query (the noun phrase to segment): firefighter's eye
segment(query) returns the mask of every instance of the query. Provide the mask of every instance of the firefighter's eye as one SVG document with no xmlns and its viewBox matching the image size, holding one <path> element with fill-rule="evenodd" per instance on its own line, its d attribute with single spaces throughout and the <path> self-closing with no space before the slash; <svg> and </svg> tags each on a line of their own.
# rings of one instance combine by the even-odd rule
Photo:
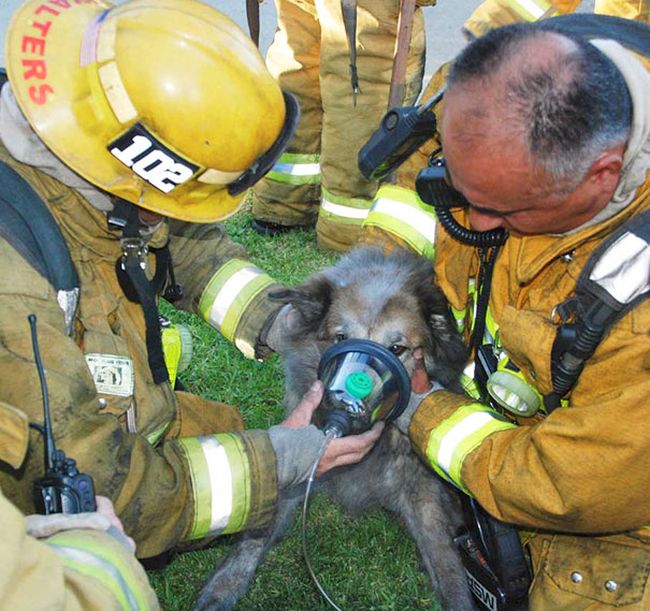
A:
<svg viewBox="0 0 650 611">
<path fill-rule="evenodd" d="M 335 338 L 336 342 L 340 342 L 346 339 L 347 339 L 347 337 L 345 333 L 341 332 L 337 332 L 335 335 Z"/>
<path fill-rule="evenodd" d="M 389 351 L 395 355 L 398 356 L 402 355 L 407 349 L 406 346 L 401 345 L 397 344 L 393 344 L 389 347 Z"/>
</svg>

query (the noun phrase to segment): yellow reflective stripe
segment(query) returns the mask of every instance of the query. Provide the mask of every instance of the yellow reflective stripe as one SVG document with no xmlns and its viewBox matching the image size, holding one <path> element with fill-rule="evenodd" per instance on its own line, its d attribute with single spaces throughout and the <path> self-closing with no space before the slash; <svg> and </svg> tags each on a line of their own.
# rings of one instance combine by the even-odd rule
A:
<svg viewBox="0 0 650 611">
<path fill-rule="evenodd" d="M 427 208 L 414 191 L 393 185 L 383 185 L 378 191 L 363 226 L 376 226 L 389 232 L 406 242 L 417 252 L 426 258 L 433 259 L 435 254 L 435 238 L 437 226 L 437 222 L 435 214 L 431 208 Z"/>
<path fill-rule="evenodd" d="M 475 363 L 471 360 L 464 369 L 460 377 L 461 384 L 466 393 L 471 397 L 476 400 L 480 399 L 480 392 L 477 384 L 474 378 L 475 368 Z"/>
<path fill-rule="evenodd" d="M 194 503 L 194 520 L 188 539 L 198 539 L 210 535 L 237 532 L 244 529 L 248 520 L 252 492 L 249 462 L 242 443 L 237 434 L 216 434 L 214 435 L 179 439 L 179 443 L 189 464 L 192 483 Z"/>
<path fill-rule="evenodd" d="M 217 328 L 230 341 L 234 340 L 237 327 L 243 314 L 254 298 L 273 283 L 272 279 L 248 261 L 239 259 L 232 259 L 219 268 L 207 284 L 201 296 L 199 304 L 199 310 L 204 319 Z"/>
<path fill-rule="evenodd" d="M 320 182 L 320 166 L 318 154 L 305 154 L 283 153 L 266 176 L 272 180 L 288 184 L 316 184 Z"/>
<path fill-rule="evenodd" d="M 465 320 L 467 313 L 467 308 L 461 309 L 457 309 L 450 305 L 450 310 L 453 316 L 458 332 L 462 334 L 464 330 L 465 324 Z"/>
<path fill-rule="evenodd" d="M 485 328 L 484 332 L 483 343 L 495 343 L 498 336 L 498 326 L 493 316 L 491 309 L 488 304 L 486 311 L 485 322 Z"/>
<path fill-rule="evenodd" d="M 147 440 L 150 445 L 155 446 L 170 426 L 173 419 L 171 419 L 165 423 L 158 429 L 150 434 L 146 435 Z"/>
<path fill-rule="evenodd" d="M 59 533 L 47 539 L 47 544 L 52 548 L 62 561 L 65 566 L 83 575 L 95 578 L 108 590 L 113 594 L 121 606 L 125 609 L 142 610 L 149 609 L 146 598 L 133 574 L 132 567 L 110 547 L 103 547 L 98 544 L 96 539 L 89 540 L 77 533 L 68 531 Z"/>
<path fill-rule="evenodd" d="M 363 221 L 367 216 L 372 202 L 368 199 L 362 198 L 352 198 L 334 195 L 321 186 L 322 197 L 319 212 L 319 216 L 329 221 L 345 224 L 361 225 Z"/>
<path fill-rule="evenodd" d="M 178 367 L 181 357 L 182 349 L 180 333 L 176 326 L 172 325 L 162 328 L 161 332 L 162 346 L 165 364 L 168 372 L 170 385 L 174 387 L 175 382 L 178 371 Z"/>
<path fill-rule="evenodd" d="M 509 7 L 523 19 L 527 21 L 536 21 L 555 12 L 553 5 L 545 0 L 508 0 L 507 3 Z"/>
<path fill-rule="evenodd" d="M 431 432 L 427 446 L 426 455 L 434 469 L 444 478 L 448 480 L 469 494 L 461 479 L 461 471 L 465 458 L 489 436 L 499 431 L 515 428 L 514 424 L 506 421 L 496 412 L 479 403 L 474 403 L 460 407 Z"/>
</svg>

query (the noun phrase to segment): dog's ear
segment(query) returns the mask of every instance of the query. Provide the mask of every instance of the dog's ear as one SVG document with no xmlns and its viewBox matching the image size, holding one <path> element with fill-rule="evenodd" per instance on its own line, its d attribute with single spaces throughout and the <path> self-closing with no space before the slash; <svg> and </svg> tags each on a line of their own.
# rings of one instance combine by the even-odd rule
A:
<svg viewBox="0 0 650 611">
<path fill-rule="evenodd" d="M 437 380 L 450 389 L 458 389 L 459 378 L 467 362 L 468 350 L 460 334 L 457 329 L 447 301 L 441 291 L 433 284 L 423 287 L 420 296 L 420 302 L 423 308 L 423 313 L 430 330 L 431 345 L 430 354 L 433 361 L 432 365 Z"/>
<path fill-rule="evenodd" d="M 306 324 L 310 327 L 316 327 L 320 325 L 329 309 L 331 303 L 334 286 L 326 277 L 319 275 L 296 287 L 270 292 L 269 297 L 283 302 L 292 304 L 294 308 L 298 311 Z"/>
</svg>

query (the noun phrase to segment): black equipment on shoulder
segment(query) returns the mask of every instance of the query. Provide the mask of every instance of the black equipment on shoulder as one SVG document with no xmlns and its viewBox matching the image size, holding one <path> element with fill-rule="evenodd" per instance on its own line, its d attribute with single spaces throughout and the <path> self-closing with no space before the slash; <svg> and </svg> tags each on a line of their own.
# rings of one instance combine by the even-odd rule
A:
<svg viewBox="0 0 650 611">
<path fill-rule="evenodd" d="M 544 397 L 544 406 L 549 413 L 560 405 L 560 401 L 575 385 L 587 361 L 592 355 L 610 328 L 627 313 L 650 296 L 650 209 L 633 217 L 605 239 L 589 258 L 577 281 L 575 295 L 556 307 L 553 312 L 559 323 L 551 357 L 551 370 L 553 391 Z"/>
<path fill-rule="evenodd" d="M 42 426 L 30 422 L 31 427 L 39 431 L 43 436 L 45 448 L 45 472 L 43 476 L 36 479 L 34 483 L 33 498 L 37 513 L 47 515 L 57 513 L 67 513 L 72 514 L 96 511 L 95 495 L 93 482 L 90 476 L 79 472 L 74 459 L 67 457 L 63 451 L 56 448 L 53 435 L 49 407 L 49 403 L 45 373 L 39 350 L 36 325 L 36 317 L 33 313 L 28 318 L 30 326 L 34 356 L 41 387 L 44 417 L 44 422 Z"/>
<path fill-rule="evenodd" d="M 53 286 L 57 294 L 57 300 L 64 313 L 66 332 L 71 336 L 79 295 L 79 279 L 60 229 L 45 204 L 28 183 L 15 170 L 0 161 L 0 183 L 2 187 L 0 194 L 0 235 L 12 245 L 31 266 Z"/>
<path fill-rule="evenodd" d="M 432 137 L 437 128 L 436 117 L 432 109 L 442 98 L 444 91 L 444 87 L 425 103 L 419 106 L 397 107 L 390 109 L 381 120 L 380 126 L 360 149 L 358 156 L 358 166 L 365 178 L 372 181 L 381 180 L 387 176 L 423 144 Z"/>
</svg>

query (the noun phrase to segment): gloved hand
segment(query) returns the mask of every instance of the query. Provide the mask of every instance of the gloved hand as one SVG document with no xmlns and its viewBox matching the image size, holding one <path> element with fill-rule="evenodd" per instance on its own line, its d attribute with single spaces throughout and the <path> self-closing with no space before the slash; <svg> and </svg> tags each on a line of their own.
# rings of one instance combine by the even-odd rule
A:
<svg viewBox="0 0 650 611">
<path fill-rule="evenodd" d="M 285 304 L 269 316 L 269 317 L 262 327 L 256 348 L 256 357 L 262 358 L 273 352 L 283 355 L 287 347 L 287 339 L 300 320 L 300 313 L 290 304 Z"/>
<path fill-rule="evenodd" d="M 268 431 L 277 459 L 278 488 L 283 489 L 306 480 L 312 467 L 318 456 L 325 437 L 324 433 L 314 425 L 310 424 L 313 413 L 320 403 L 323 393 L 323 386 L 321 382 L 315 382 L 292 413 L 288 416 L 282 424 L 271 427 Z M 375 424 L 371 430 L 359 435 L 354 435 L 332 440 L 329 444 L 320 462 L 316 474 L 321 475 L 333 468 L 359 462 L 371 449 L 383 430 L 384 422 Z"/>
<path fill-rule="evenodd" d="M 402 433 L 408 436 L 408 431 L 412 417 L 422 401 L 430 394 L 438 390 L 445 389 L 442 385 L 437 382 L 429 380 L 424 361 L 423 352 L 421 348 L 417 348 L 413 353 L 415 365 L 411 380 L 411 394 L 407 406 L 400 416 L 393 423 Z"/>
<path fill-rule="evenodd" d="M 58 532 L 75 529 L 88 529 L 104 531 L 115 538 L 132 552 L 135 552 L 135 542 L 125 534 L 122 524 L 116 515 L 111 501 L 107 497 L 96 496 L 97 511 L 74 514 L 59 513 L 47 515 L 33 514 L 25 517 L 25 525 L 27 533 L 36 538 L 47 538 Z"/>
</svg>

